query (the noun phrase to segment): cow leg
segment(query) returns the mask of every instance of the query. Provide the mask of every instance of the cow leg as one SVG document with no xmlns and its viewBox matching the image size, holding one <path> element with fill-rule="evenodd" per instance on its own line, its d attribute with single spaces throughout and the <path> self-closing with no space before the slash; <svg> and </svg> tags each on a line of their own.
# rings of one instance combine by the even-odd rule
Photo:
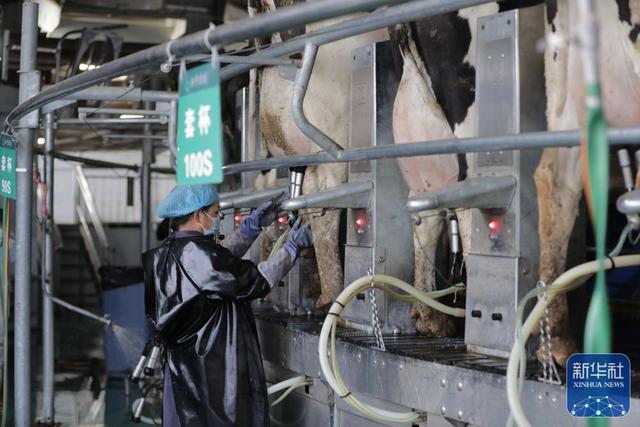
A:
<svg viewBox="0 0 640 427">
<path fill-rule="evenodd" d="M 576 219 L 582 191 L 580 173 L 579 148 L 559 149 L 544 149 L 541 161 L 535 173 L 535 182 L 538 194 L 540 247 L 540 279 L 550 285 L 565 269 L 568 244 Z M 554 360 L 565 367 L 567 358 L 578 349 L 569 327 L 569 318 L 566 294 L 559 294 L 549 303 L 549 324 L 551 331 Z M 539 349 L 538 358 L 544 356 Z"/>
<path fill-rule="evenodd" d="M 258 236 L 259 252 L 259 261 L 261 262 L 267 260 L 272 249 L 273 249 L 274 241 L 276 234 L 275 225 L 272 224 L 264 229 L 264 231 Z M 276 170 L 275 169 L 258 174 L 254 182 L 252 190 L 255 192 L 267 189 L 268 188 L 274 188 L 276 185 Z"/>
<path fill-rule="evenodd" d="M 424 217 L 421 224 L 414 226 L 415 270 L 415 286 L 419 291 L 428 292 L 436 290 L 435 277 L 435 260 L 436 252 L 445 219 L 438 215 Z M 450 336 L 455 333 L 455 326 L 452 318 L 443 313 L 435 310 L 421 302 L 415 302 L 411 309 L 411 317 L 417 319 L 416 328 L 419 333 L 434 337 L 443 337 Z"/>
<path fill-rule="evenodd" d="M 309 218 L 313 235 L 315 252 L 320 283 L 320 295 L 316 302 L 316 308 L 320 310 L 324 309 L 335 300 L 343 288 L 343 273 L 340 255 L 338 237 L 341 210 L 327 210 L 321 215 L 318 209 L 310 209 Z M 321 165 L 307 167 L 303 185 L 303 193 L 306 194 L 327 189 L 343 183 L 346 179 L 346 165 Z"/>
</svg>

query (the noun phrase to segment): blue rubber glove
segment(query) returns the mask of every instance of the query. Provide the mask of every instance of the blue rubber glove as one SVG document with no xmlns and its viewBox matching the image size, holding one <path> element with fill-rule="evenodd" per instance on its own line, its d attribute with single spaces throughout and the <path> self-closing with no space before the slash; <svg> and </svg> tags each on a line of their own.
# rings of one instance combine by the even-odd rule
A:
<svg viewBox="0 0 640 427">
<path fill-rule="evenodd" d="M 272 201 L 268 201 L 263 203 L 241 222 L 240 227 L 240 232 L 246 237 L 254 241 L 261 232 L 263 227 L 271 225 L 276 220 L 278 208 L 277 204 Z"/>
<path fill-rule="evenodd" d="M 295 259 L 291 259 L 287 251 L 283 247 L 279 251 L 267 260 L 258 264 L 258 269 L 269 284 L 271 288 L 275 287 L 287 274 L 295 264 Z"/>
<path fill-rule="evenodd" d="M 302 218 L 299 218 L 291 229 L 287 240 L 283 247 L 288 253 L 292 260 L 294 260 L 298 257 L 300 249 L 308 248 L 313 246 L 313 236 L 309 222 L 301 226 Z"/>
</svg>

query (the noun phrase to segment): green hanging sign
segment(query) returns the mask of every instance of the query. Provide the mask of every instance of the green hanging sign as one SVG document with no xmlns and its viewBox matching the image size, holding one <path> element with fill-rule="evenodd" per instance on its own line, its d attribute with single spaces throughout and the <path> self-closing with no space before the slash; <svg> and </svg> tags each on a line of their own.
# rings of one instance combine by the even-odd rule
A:
<svg viewBox="0 0 640 427">
<path fill-rule="evenodd" d="M 5 134 L 0 134 L 0 196 L 14 200 L 16 199 L 16 173 L 15 169 L 16 165 L 16 142 L 13 136 Z"/>
<path fill-rule="evenodd" d="M 177 157 L 177 185 L 184 185 L 210 183 L 215 184 L 223 182 L 222 163 L 222 132 L 219 69 L 217 65 L 208 63 L 192 69 L 185 73 L 180 83 L 178 114 Z"/>
</svg>

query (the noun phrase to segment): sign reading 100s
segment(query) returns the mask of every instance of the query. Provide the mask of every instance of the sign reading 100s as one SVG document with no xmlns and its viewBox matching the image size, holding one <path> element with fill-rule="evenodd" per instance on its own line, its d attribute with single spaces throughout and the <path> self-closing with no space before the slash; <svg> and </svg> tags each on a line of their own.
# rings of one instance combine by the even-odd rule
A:
<svg viewBox="0 0 640 427">
<path fill-rule="evenodd" d="M 178 113 L 178 134 L 177 183 L 181 185 L 210 183 L 219 183 L 223 181 L 222 166 L 222 132 L 220 98 L 219 68 L 208 63 L 188 71 L 181 80 Z"/>
</svg>

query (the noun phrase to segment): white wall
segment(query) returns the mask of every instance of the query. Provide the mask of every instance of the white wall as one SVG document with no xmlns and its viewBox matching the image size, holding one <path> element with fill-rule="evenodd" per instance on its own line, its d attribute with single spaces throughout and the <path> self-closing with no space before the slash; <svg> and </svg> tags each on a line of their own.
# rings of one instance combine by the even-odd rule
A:
<svg viewBox="0 0 640 427">
<path fill-rule="evenodd" d="M 136 172 L 119 169 L 101 169 L 85 167 L 84 170 L 102 222 L 107 223 L 140 223 L 140 180 Z M 80 197 L 75 180 L 75 167 L 77 163 L 55 160 L 54 193 L 54 221 L 59 224 L 73 224 L 77 223 L 75 207 Z M 76 156 L 129 164 L 140 164 L 142 154 L 138 151 L 127 151 L 113 152 L 99 151 L 96 152 L 68 153 Z M 175 175 L 152 174 L 152 192 L 151 196 L 152 210 L 152 222 L 158 222 L 154 214 L 156 206 L 170 191 L 175 185 Z M 127 177 L 134 177 L 134 206 L 127 206 Z M 169 157 L 167 152 L 157 156 L 154 166 L 165 167 L 169 166 Z"/>
</svg>

